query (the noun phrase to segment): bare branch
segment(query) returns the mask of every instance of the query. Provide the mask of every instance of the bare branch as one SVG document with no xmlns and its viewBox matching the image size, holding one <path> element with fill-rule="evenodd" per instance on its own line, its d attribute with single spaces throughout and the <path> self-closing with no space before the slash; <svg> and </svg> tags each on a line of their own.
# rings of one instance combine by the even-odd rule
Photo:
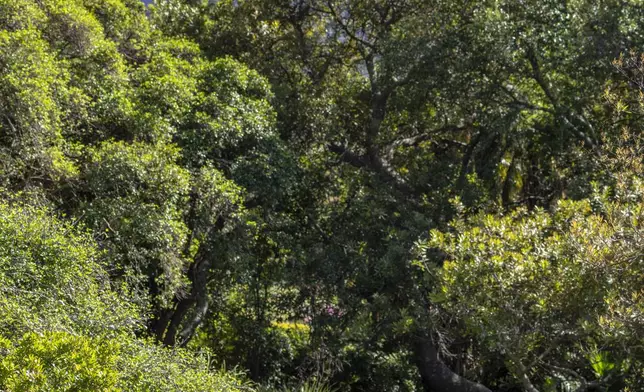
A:
<svg viewBox="0 0 644 392">
<path fill-rule="evenodd" d="M 348 27 L 337 14 L 330 0 L 326 2 L 329 11 L 328 12 L 333 18 L 334 20 L 351 39 L 365 46 L 375 52 L 376 48 L 374 44 L 358 37 L 355 33 L 351 31 Z"/>
<path fill-rule="evenodd" d="M 468 129 L 471 125 L 464 126 L 460 126 L 448 125 L 443 127 L 435 129 L 426 133 L 424 133 L 396 140 L 390 143 L 389 148 L 404 147 L 409 147 L 418 146 L 420 143 L 431 140 L 437 134 L 444 132 L 453 132 L 462 131 Z M 453 144 L 457 144 L 461 146 L 465 146 L 468 144 L 454 140 L 443 140 Z"/>
</svg>

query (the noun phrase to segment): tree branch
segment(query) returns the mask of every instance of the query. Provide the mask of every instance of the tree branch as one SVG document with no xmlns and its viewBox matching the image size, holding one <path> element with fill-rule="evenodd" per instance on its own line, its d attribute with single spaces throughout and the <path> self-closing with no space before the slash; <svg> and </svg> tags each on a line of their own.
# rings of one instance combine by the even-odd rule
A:
<svg viewBox="0 0 644 392">
<path fill-rule="evenodd" d="M 537 56 L 535 51 L 532 45 L 528 45 L 528 48 L 526 54 L 531 66 L 533 79 L 536 81 L 555 108 L 559 106 L 557 100 L 552 93 L 549 87 L 544 78 L 539 65 Z"/>
<path fill-rule="evenodd" d="M 355 33 L 351 32 L 348 27 L 337 14 L 331 3 L 331 1 L 327 1 L 326 3 L 329 11 L 328 12 L 333 18 L 334 20 L 350 38 L 359 43 L 365 46 L 373 51 L 376 51 L 376 48 L 374 44 L 370 42 L 364 40 L 355 35 Z M 361 49 L 360 50 L 361 52 L 365 52 Z"/>
<path fill-rule="evenodd" d="M 414 147 L 419 145 L 420 143 L 431 140 L 437 134 L 444 132 L 454 132 L 463 131 L 472 126 L 468 124 L 469 125 L 463 126 L 447 125 L 440 128 L 434 129 L 429 132 L 423 133 L 408 137 L 395 140 L 389 144 L 387 150 L 394 149 L 397 147 Z M 468 144 L 454 140 L 442 140 L 453 144 L 457 144 L 462 146 L 466 146 Z"/>
<path fill-rule="evenodd" d="M 526 54 L 532 69 L 532 78 L 536 81 L 555 108 L 555 113 L 558 113 L 558 117 L 562 119 L 565 124 L 573 129 L 589 148 L 595 149 L 596 144 L 586 133 L 582 131 L 571 122 L 568 116 L 572 116 L 579 121 L 592 133 L 594 133 L 594 129 L 590 123 L 583 117 L 570 108 L 561 106 L 549 87 L 544 78 L 539 64 L 537 56 L 533 47 L 529 44 Z"/>
<path fill-rule="evenodd" d="M 339 155 L 341 161 L 348 163 L 357 168 L 363 168 L 367 166 L 367 162 L 364 156 L 359 155 L 349 150 L 345 147 L 338 144 L 328 144 L 327 147 L 329 151 Z"/>
<path fill-rule="evenodd" d="M 397 189 L 403 193 L 408 195 L 414 193 L 414 190 L 389 162 L 383 159 L 376 153 L 365 155 L 359 155 L 338 144 L 330 144 L 326 146 L 330 151 L 340 156 L 341 161 L 348 163 L 357 168 L 365 168 L 377 174 L 386 182 L 390 183 Z"/>
<path fill-rule="evenodd" d="M 424 388 L 425 392 L 491 392 L 488 388 L 478 383 L 469 380 L 452 371 L 439 357 L 437 349 L 428 337 L 419 337 L 414 344 L 414 348 L 418 368 Z"/>
<path fill-rule="evenodd" d="M 520 359 L 513 359 L 512 361 L 516 367 L 518 372 L 517 376 L 518 376 L 522 384 L 524 389 L 528 392 L 540 392 L 532 383 L 527 374 L 527 370 L 523 364 Z"/>
</svg>

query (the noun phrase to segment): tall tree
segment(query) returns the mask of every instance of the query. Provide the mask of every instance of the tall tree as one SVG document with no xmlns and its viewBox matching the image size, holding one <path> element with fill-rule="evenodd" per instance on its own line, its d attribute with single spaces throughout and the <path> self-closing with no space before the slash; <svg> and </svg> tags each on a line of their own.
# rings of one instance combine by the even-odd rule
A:
<svg viewBox="0 0 644 392">
<path fill-rule="evenodd" d="M 468 389 L 468 383 L 450 385 L 448 380 L 459 380 L 440 361 L 439 339 L 431 325 L 431 303 L 425 295 L 433 287 L 408 266 L 414 242 L 430 228 L 445 226 L 456 212 L 449 200 L 458 195 L 467 209 L 498 205 L 505 208 L 547 206 L 564 196 L 582 197 L 592 190 L 580 179 L 602 139 L 596 103 L 602 97 L 604 81 L 615 75 L 609 60 L 639 41 L 640 5 L 585 2 L 485 2 L 397 1 L 327 1 L 281 2 L 245 1 L 194 4 L 189 21 L 172 13 L 174 1 L 160 3 L 156 22 L 170 34 L 189 34 L 211 56 L 232 55 L 264 73 L 274 87 L 278 129 L 283 140 L 288 141 L 307 168 L 307 194 L 301 194 L 297 209 L 307 218 L 297 230 L 299 243 L 306 236 L 309 247 L 293 258 L 306 260 L 308 279 L 296 281 L 310 309 L 319 315 L 317 330 L 326 345 L 335 340 L 341 346 L 340 334 L 373 350 L 379 343 L 388 356 L 396 342 L 404 342 L 401 357 L 417 363 L 425 388 Z M 346 313 L 333 323 L 322 313 L 323 303 L 346 309 Z M 396 328 L 410 317 L 418 321 L 413 328 Z M 347 333 L 365 325 L 369 337 Z"/>
</svg>

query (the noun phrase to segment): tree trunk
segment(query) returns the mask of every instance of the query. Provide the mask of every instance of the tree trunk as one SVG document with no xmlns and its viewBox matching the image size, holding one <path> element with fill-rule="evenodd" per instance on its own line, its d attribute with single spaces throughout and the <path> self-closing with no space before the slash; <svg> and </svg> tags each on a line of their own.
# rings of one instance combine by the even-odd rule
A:
<svg viewBox="0 0 644 392">
<path fill-rule="evenodd" d="M 444 363 L 439 358 L 437 349 L 428 338 L 419 338 L 415 343 L 415 349 L 416 359 L 423 386 L 424 392 L 491 392 L 491 390 L 480 384 L 471 381 L 455 373 Z"/>
<path fill-rule="evenodd" d="M 181 332 L 179 335 L 180 339 L 180 345 L 183 347 L 187 345 L 194 335 L 198 326 L 199 326 L 205 317 L 208 311 L 209 305 L 209 299 L 207 293 L 203 292 L 197 299 L 195 308 L 195 315 Z"/>
<path fill-rule="evenodd" d="M 163 341 L 168 346 L 174 346 L 183 342 L 177 342 L 180 329 L 183 326 L 188 327 L 185 331 L 187 335 L 192 335 L 203 319 L 204 314 L 207 310 L 208 299 L 207 284 L 209 271 L 212 261 L 211 256 L 198 253 L 188 272 L 189 277 L 192 285 L 190 295 L 177 301 L 177 304 L 167 327 Z M 197 308 L 193 313 L 192 319 L 186 320 L 186 316 L 196 304 Z"/>
<path fill-rule="evenodd" d="M 188 277 L 191 283 L 191 290 L 189 296 L 184 298 L 176 299 L 176 304 L 174 310 L 170 311 L 157 323 L 158 327 L 156 333 L 157 339 L 162 340 L 165 345 L 169 346 L 184 345 L 191 339 L 197 328 L 203 320 L 208 310 L 209 300 L 207 288 L 208 278 L 209 273 L 213 260 L 206 247 L 201 246 L 198 251 L 188 271 Z M 221 216 L 216 222 L 211 229 L 215 233 L 221 230 L 224 225 L 224 220 Z M 191 313 L 191 318 L 185 317 Z"/>
<path fill-rule="evenodd" d="M 165 336 L 163 341 L 165 345 L 172 347 L 176 345 L 177 333 L 181 324 L 185 317 L 188 312 L 195 302 L 195 300 L 191 297 L 190 297 L 179 300 L 176 306 L 174 311 L 170 322 L 165 333 Z"/>
</svg>

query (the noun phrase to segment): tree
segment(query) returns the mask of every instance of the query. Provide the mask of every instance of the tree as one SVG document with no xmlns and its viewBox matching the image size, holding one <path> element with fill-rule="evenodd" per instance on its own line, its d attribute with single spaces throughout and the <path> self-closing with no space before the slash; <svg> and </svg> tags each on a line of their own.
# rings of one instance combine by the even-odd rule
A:
<svg viewBox="0 0 644 392">
<path fill-rule="evenodd" d="M 180 350 L 171 351 L 134 337 L 144 328 L 141 309 L 128 299 L 130 293 L 119 291 L 120 287 L 109 280 L 107 254 L 99 249 L 89 233 L 74 223 L 54 214 L 51 208 L 40 205 L 42 198 L 5 194 L 0 206 L 0 306 L 3 316 L 0 322 L 0 388 L 9 391 L 50 391 L 54 390 L 101 391 L 172 391 L 239 390 L 248 386 L 241 374 L 211 369 L 206 357 Z"/>
<path fill-rule="evenodd" d="M 580 390 L 588 390 L 601 385 L 613 390 L 623 387 L 624 379 L 633 378 L 643 367 L 635 358 L 641 357 L 636 345 L 628 348 L 614 339 L 616 330 L 623 328 L 623 336 L 631 336 L 630 328 L 641 323 L 636 304 L 641 280 L 641 266 L 637 259 L 641 233 L 637 217 L 642 207 L 639 203 L 629 204 L 603 202 L 601 211 L 594 212 L 589 201 L 573 202 L 561 201 L 553 213 L 540 210 L 530 213 L 519 210 L 503 217 L 483 216 L 470 219 L 467 223 L 455 223 L 454 234 L 433 233 L 429 246 L 440 248 L 449 258 L 436 273 L 440 283 L 433 295 L 434 302 L 455 318 L 462 321 L 466 336 L 473 336 L 490 352 L 485 355 L 502 357 L 513 375 L 527 391 L 536 391 L 538 387 L 551 388 L 558 384 L 570 383 Z"/>
<path fill-rule="evenodd" d="M 600 148 L 600 157 L 592 159 L 598 170 L 587 177 L 595 190 L 589 199 L 578 201 L 560 201 L 552 211 L 538 209 L 532 212 L 518 210 L 499 216 L 482 214 L 453 222 L 449 233 L 434 231 L 427 246 L 440 249 L 448 259 L 439 267 L 429 267 L 429 272 L 439 283 L 432 300 L 453 317 L 463 322 L 464 334 L 474 336 L 489 351 L 485 355 L 503 357 L 516 380 L 528 391 L 550 390 L 560 385 L 569 385 L 581 391 L 602 388 L 609 390 L 635 390 L 638 376 L 642 371 L 640 345 L 635 337 L 644 325 L 641 315 L 642 262 L 641 257 L 642 167 L 641 153 L 642 143 L 638 123 L 633 115 L 641 112 L 641 89 L 642 59 L 632 54 L 614 61 L 616 68 L 632 82 L 634 88 L 623 90 L 620 82 L 606 90 L 608 123 L 620 127 L 619 131 L 607 132 Z"/>
<path fill-rule="evenodd" d="M 603 83 L 615 73 L 607 60 L 642 40 L 637 30 L 639 7 L 630 3 L 623 8 L 608 4 L 529 2 L 519 7 L 510 2 L 455 3 L 451 2 L 330 1 L 260 2 L 239 1 L 192 5 L 190 12 L 179 12 L 168 3 L 160 5 L 156 23 L 169 33 L 190 35 L 211 58 L 230 54 L 258 69 L 274 85 L 278 128 L 282 139 L 289 142 L 306 169 L 305 188 L 291 214 L 305 222 L 295 228 L 283 228 L 293 260 L 306 260 L 293 284 L 298 288 L 304 305 L 316 315 L 311 334 L 340 358 L 343 347 L 357 344 L 369 347 L 365 352 L 399 356 L 408 366 L 416 361 L 426 389 L 433 388 L 431 378 L 445 370 L 439 362 L 439 347 L 432 347 L 433 335 L 425 292 L 432 290 L 433 283 L 423 280 L 408 264 L 415 241 L 429 228 L 445 228 L 456 212 L 449 200 L 458 195 L 468 209 L 549 206 L 565 196 L 585 197 L 593 193 L 583 175 L 593 170 L 593 155 L 604 134 L 597 127 L 604 117 L 596 103 L 602 100 Z M 333 323 L 321 311 L 329 303 L 348 311 Z M 357 362 L 368 360 L 365 354 L 335 376 L 348 384 L 351 372 L 359 372 Z M 411 319 L 417 320 L 413 328 L 399 328 Z M 368 371 L 361 374 L 364 381 L 374 377 Z M 195 17 L 189 20 L 179 18 L 188 13 Z"/>
<path fill-rule="evenodd" d="M 103 2 L 87 1 L 60 2 L 53 0 L 34 3 L 27 1 L 1 3 L 3 13 L 12 16 L 5 21 L 2 58 L 3 118 L 3 184 L 12 189 L 47 188 L 46 196 L 62 210 L 89 225 L 98 241 L 109 253 L 111 280 L 127 283 L 138 305 L 151 307 L 151 328 L 167 345 L 174 345 L 181 331 L 183 344 L 190 339 L 210 300 L 205 288 L 215 259 L 229 256 L 213 246 L 241 221 L 234 216 L 241 210 L 242 192 L 229 178 L 231 163 L 273 136 L 274 115 L 268 100 L 271 94 L 265 79 L 229 57 L 211 61 L 204 58 L 197 46 L 186 39 L 167 37 L 150 25 L 141 2 L 132 0 Z"/>
<path fill-rule="evenodd" d="M 640 118 L 641 58 L 623 56 L 611 65 L 620 52 L 642 45 L 642 8 L 638 1 L 557 1 L 282 0 L 195 1 L 160 0 L 147 7 L 140 0 L 0 1 L 0 184 L 9 194 L 34 193 L 64 220 L 86 226 L 101 252 L 104 281 L 127 295 L 143 326 L 135 332 L 188 355 L 207 347 L 213 351 L 213 361 L 245 367 L 254 381 L 279 388 L 304 386 L 303 379 L 323 380 L 347 390 L 475 390 L 552 387 L 567 382 L 584 388 L 612 383 L 630 385 L 639 365 L 630 358 L 637 343 L 624 326 L 638 330 L 637 314 L 628 313 L 640 283 L 627 272 L 625 263 L 638 247 L 637 225 L 621 216 L 639 211 L 638 131 Z M 185 382 L 169 369 L 193 369 L 204 364 L 168 362 L 149 378 L 122 372 L 120 357 L 155 358 L 170 352 L 140 353 L 153 347 L 136 340 L 119 355 L 117 389 L 135 379 L 153 386 L 163 372 L 173 373 L 168 389 L 211 388 L 190 376 Z M 11 336 L 8 351 L 30 350 L 45 358 L 52 352 L 74 353 L 66 335 L 52 335 L 52 345 Z M 483 281 L 489 273 L 473 260 L 492 250 L 467 247 L 474 242 L 496 242 L 492 263 L 505 274 L 499 283 Z M 593 257 L 599 269 L 580 262 L 582 252 L 599 249 L 602 240 L 611 242 Z M 576 297 L 593 315 L 581 328 L 582 308 L 564 301 Z M 548 348 L 564 334 L 584 344 Z M 619 289 L 598 277 L 605 268 L 606 276 L 629 280 Z M 538 244 L 548 244 L 548 264 L 543 264 Z M 584 356 L 597 343 L 593 368 Z M 78 351 L 89 358 L 101 354 L 78 345 Z M 577 226 L 586 220 L 593 224 L 585 232 Z M 14 317 L 18 331 L 31 331 Z M 29 317 L 46 317 L 42 308 Z M 512 237 L 499 246 L 498 236 Z M 556 274 L 568 276 L 567 287 Z M 601 344 L 617 353 L 611 358 Z"/>
</svg>

